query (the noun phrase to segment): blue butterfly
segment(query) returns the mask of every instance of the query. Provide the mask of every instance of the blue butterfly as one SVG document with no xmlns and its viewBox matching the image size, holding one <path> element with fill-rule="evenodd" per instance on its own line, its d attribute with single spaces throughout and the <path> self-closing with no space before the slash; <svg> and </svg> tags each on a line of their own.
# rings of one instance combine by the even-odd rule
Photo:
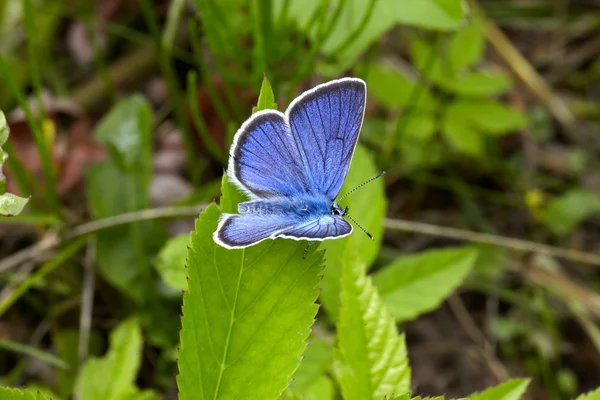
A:
<svg viewBox="0 0 600 400">
<path fill-rule="evenodd" d="M 343 78 L 323 84 L 303 93 L 292 102 L 284 114 L 275 110 L 265 110 L 254 113 L 237 131 L 231 147 L 228 174 L 232 182 L 249 196 L 250 200 L 237 205 L 239 214 L 223 214 L 213 237 L 215 242 L 226 248 L 241 248 L 251 246 L 266 239 L 285 238 L 297 240 L 320 241 L 348 236 L 352 231 L 352 226 L 346 220 L 348 207 L 342 208 L 335 200 L 338 195 L 349 169 L 364 117 L 366 98 L 366 85 L 363 80 L 355 78 Z M 366 182 L 379 178 L 383 173 Z"/>
</svg>

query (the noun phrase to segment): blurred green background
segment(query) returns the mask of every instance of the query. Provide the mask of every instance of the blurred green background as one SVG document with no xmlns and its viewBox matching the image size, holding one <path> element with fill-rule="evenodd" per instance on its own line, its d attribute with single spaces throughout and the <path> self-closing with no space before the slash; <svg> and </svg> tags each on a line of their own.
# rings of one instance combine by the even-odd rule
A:
<svg viewBox="0 0 600 400">
<path fill-rule="evenodd" d="M 11 136 L 2 147 L 9 156 L 3 169 L 7 191 L 31 199 L 20 216 L 0 217 L 0 384 L 10 386 L 40 387 L 66 398 L 72 395 L 79 370 L 89 356 L 105 353 L 111 329 L 132 316 L 141 321 L 143 357 L 132 378 L 140 389 L 154 389 L 164 398 L 175 398 L 176 350 L 180 325 L 181 287 L 186 284 L 182 257 L 193 221 L 206 204 L 218 198 L 232 136 L 256 104 L 264 76 L 268 78 L 281 111 L 302 91 L 339 76 L 358 76 L 368 83 L 368 105 L 360 142 L 374 172 L 385 170 L 386 223 L 375 228 L 382 246 L 372 256 L 375 273 L 403 255 L 446 246 L 468 245 L 480 251 L 472 267 L 444 271 L 459 287 L 450 297 L 403 316 L 415 393 L 461 397 L 516 375 L 533 377 L 527 396 L 533 399 L 563 399 L 600 386 L 600 283 L 598 247 L 600 233 L 600 6 L 594 0 L 347 0 L 138 0 L 77 1 L 5 0 L 0 5 L 0 108 L 5 114 Z M 352 214 L 360 223 L 385 205 L 377 195 L 353 207 Z M 334 311 L 326 304 L 317 317 L 324 332 L 332 332 Z M 415 225 L 399 229 L 392 222 L 400 219 L 432 224 L 433 232 Z M 562 257 L 546 247 L 529 254 L 531 242 L 568 249 Z M 490 246 L 479 233 L 494 235 L 502 246 Z M 454 235 L 435 226 L 463 229 Z M 422 289 L 436 291 L 434 279 Z M 507 237 L 529 241 L 518 246 Z"/>
</svg>

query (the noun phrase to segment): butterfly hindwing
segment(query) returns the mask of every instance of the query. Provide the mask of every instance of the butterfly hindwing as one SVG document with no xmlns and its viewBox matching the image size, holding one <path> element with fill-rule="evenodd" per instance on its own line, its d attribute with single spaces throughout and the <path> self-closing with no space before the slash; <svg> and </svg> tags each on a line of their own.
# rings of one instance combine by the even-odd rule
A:
<svg viewBox="0 0 600 400">
<path fill-rule="evenodd" d="M 311 188 L 326 195 L 332 200 L 337 196 L 345 179 L 354 151 L 362 124 L 366 101 L 366 86 L 363 80 L 355 78 L 344 78 L 320 85 L 298 97 L 290 106 L 286 112 L 293 137 L 297 145 L 307 180 Z"/>
<path fill-rule="evenodd" d="M 265 198 L 284 195 L 291 196 L 301 193 L 305 193 L 309 190 L 298 149 L 291 134 L 289 125 L 284 114 L 274 110 L 265 110 L 253 114 L 249 120 L 245 122 L 235 135 L 230 154 L 229 174 L 237 185 L 252 197 Z"/>
<path fill-rule="evenodd" d="M 336 215 L 325 215 L 316 219 L 304 222 L 284 229 L 277 233 L 276 237 L 281 237 L 290 238 L 298 240 L 322 240 L 342 237 L 349 235 L 352 231 L 352 227 L 342 216 Z"/>
<path fill-rule="evenodd" d="M 292 227 L 299 222 L 296 221 L 267 215 L 263 216 L 235 215 L 236 214 L 223 214 L 219 222 L 218 227 L 213 236 L 215 242 L 226 248 L 241 248 L 253 245 L 271 237 L 278 232 L 284 229 Z"/>
</svg>

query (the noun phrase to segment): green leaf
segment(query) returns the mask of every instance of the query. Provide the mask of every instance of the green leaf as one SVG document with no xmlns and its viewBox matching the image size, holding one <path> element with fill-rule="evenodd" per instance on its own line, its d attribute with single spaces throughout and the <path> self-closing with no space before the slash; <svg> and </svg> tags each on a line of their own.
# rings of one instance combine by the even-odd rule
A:
<svg viewBox="0 0 600 400">
<path fill-rule="evenodd" d="M 368 265 L 372 263 L 379 251 L 383 235 L 383 220 L 385 216 L 386 206 L 384 177 L 366 185 L 342 201 L 349 206 L 349 214 L 354 218 L 368 231 L 372 234 L 375 240 L 370 240 L 361 230 L 356 227 L 350 236 L 354 237 L 353 242 L 356 246 L 360 258 Z M 321 247 L 326 249 L 327 266 L 321 284 L 322 290 L 320 298 L 325 309 L 333 320 L 337 319 L 339 304 L 340 276 L 346 244 L 351 239 L 348 237 L 324 242 Z M 368 152 L 358 144 L 350 168 L 350 169 L 340 193 L 342 195 L 379 173 Z"/>
<path fill-rule="evenodd" d="M 308 400 L 307 397 L 300 393 L 292 389 L 288 388 L 283 393 L 279 398 L 279 400 Z"/>
<path fill-rule="evenodd" d="M 484 55 L 485 47 L 485 40 L 482 22 L 478 19 L 473 19 L 470 23 L 453 35 L 448 46 L 449 60 L 451 66 L 454 74 L 466 68 L 471 67 L 480 62 Z"/>
<path fill-rule="evenodd" d="M 85 175 L 87 196 L 92 216 L 96 219 L 106 218 L 129 212 L 145 209 L 150 206 L 149 190 L 152 173 L 152 116 L 150 106 L 145 99 L 139 96 L 133 96 L 119 102 L 99 124 L 94 136 L 110 149 L 111 158 L 101 163 L 90 166 Z M 103 277 L 120 290 L 140 303 L 157 296 L 155 288 L 155 277 L 151 261 L 152 257 L 165 239 L 165 234 L 156 222 L 136 222 L 104 230 L 98 234 L 97 251 L 98 268 Z"/>
<path fill-rule="evenodd" d="M 552 200 L 541 210 L 540 215 L 541 220 L 555 235 L 565 235 L 574 229 L 580 222 L 593 215 L 600 213 L 600 196 L 594 192 L 577 189 L 573 189 L 565 194 Z"/>
<path fill-rule="evenodd" d="M 456 29 L 462 24 L 466 10 L 465 2 L 461 0 L 424 0 L 405 2 L 394 0 L 346 0 L 338 20 L 333 29 L 322 43 L 313 43 L 313 45 L 321 45 L 324 53 L 331 56 L 336 56 L 337 67 L 335 71 L 340 71 L 351 66 L 359 55 L 387 31 L 399 24 L 403 24 L 441 30 Z M 278 17 L 285 3 L 289 3 L 288 16 L 295 19 L 298 24 L 314 41 L 318 38 L 319 30 L 315 28 L 311 17 L 317 8 L 323 3 L 319 0 L 299 1 L 288 2 L 284 0 L 276 0 L 273 7 L 273 16 Z M 326 18 L 330 22 L 340 0 L 328 2 Z M 370 1 L 374 1 L 373 8 L 369 16 Z M 345 44 L 351 36 L 351 42 Z"/>
<path fill-rule="evenodd" d="M 183 297 L 181 344 L 178 363 L 180 373 L 177 379 L 181 399 L 277 399 L 288 385 L 291 377 L 298 365 L 317 309 L 315 301 L 318 294 L 317 287 L 322 269 L 322 254 L 309 250 L 307 257 L 302 258 L 307 243 L 283 239 L 269 240 L 245 249 L 229 250 L 217 245 L 212 237 L 222 212 L 237 212 L 237 202 L 243 199 L 243 195 L 224 177 L 221 210 L 213 203 L 204 211 L 196 222 L 196 229 L 191 235 L 191 246 L 188 261 L 188 288 Z"/>
<path fill-rule="evenodd" d="M 9 156 L 2 150 L 2 147 L 6 142 L 9 136 L 9 129 L 3 112 L 0 110 L 0 215 L 5 216 L 15 216 L 21 213 L 21 212 L 29 200 L 28 198 L 22 198 L 10 193 L 5 193 L 5 177 L 2 171 L 3 166 Z"/>
<path fill-rule="evenodd" d="M 450 118 L 466 121 L 475 127 L 486 133 L 496 135 L 501 135 L 523 128 L 526 124 L 526 117 L 519 111 L 509 107 L 502 103 L 492 100 L 473 100 L 459 99 L 454 102 L 448 107 L 446 111 Z"/>
<path fill-rule="evenodd" d="M 509 76 L 499 71 L 490 70 L 482 70 L 457 76 L 453 79 L 440 82 L 441 87 L 458 95 L 469 97 L 487 97 L 503 93 L 511 88 L 512 82 Z"/>
<path fill-rule="evenodd" d="M 27 203 L 29 199 L 20 197 L 10 193 L 5 193 L 0 195 L 0 215 L 5 216 L 15 216 L 21 213 L 21 212 Z"/>
<path fill-rule="evenodd" d="M 488 389 L 482 392 L 471 395 L 471 400 L 518 400 L 525 392 L 529 383 L 530 379 L 513 379 L 499 385 Z"/>
<path fill-rule="evenodd" d="M 306 388 L 304 393 L 308 399 L 315 400 L 335 400 L 335 391 L 333 382 L 326 373 L 316 378 L 309 387 Z"/>
<path fill-rule="evenodd" d="M 418 110 L 433 111 L 437 108 L 437 102 L 427 87 L 421 86 L 418 90 L 420 91 L 418 100 L 415 102 L 412 98 L 417 84 L 414 79 L 408 76 L 407 73 L 398 68 L 390 65 L 378 64 L 373 64 L 369 69 L 366 81 L 369 92 L 378 102 L 387 107 L 410 107 Z M 408 104 L 412 101 L 415 104 Z"/>
<path fill-rule="evenodd" d="M 466 121 L 454 118 L 446 113 L 442 123 L 442 133 L 443 135 L 453 148 L 462 153 L 477 157 L 482 156 L 484 152 L 484 141 L 481 133 L 472 128 Z"/>
<path fill-rule="evenodd" d="M 304 354 L 302 361 L 293 376 L 293 380 L 290 386 L 293 389 L 311 399 L 325 400 L 330 399 L 333 395 L 333 389 L 331 381 L 325 375 L 332 365 L 333 358 L 332 345 L 327 342 L 312 335 L 309 339 L 309 343 Z"/>
<path fill-rule="evenodd" d="M 575 399 L 578 400 L 600 400 L 600 388 L 596 388 L 598 389 L 591 391 L 584 394 L 582 394 Z"/>
<path fill-rule="evenodd" d="M 189 235 L 185 234 L 181 234 L 168 240 L 158 254 L 155 266 L 165 283 L 170 287 L 177 290 L 183 290 L 187 289 L 186 271 L 185 266 L 187 256 L 189 241 Z"/>
<path fill-rule="evenodd" d="M 107 116 L 100 121 L 94 133 L 95 139 L 107 146 L 113 159 L 118 163 L 120 168 L 129 171 L 139 167 L 148 169 L 151 165 L 151 148 L 153 117 L 151 106 L 145 98 L 140 95 L 133 95 L 116 104 Z"/>
<path fill-rule="evenodd" d="M 341 305 L 339 322 L 337 323 L 338 345 L 334 354 L 334 369 L 337 380 L 341 387 L 344 400 L 382 399 L 386 396 L 410 392 L 410 374 L 404 336 L 398 334 L 394 319 L 384 304 L 370 278 L 366 276 L 365 265 L 356 253 L 351 240 L 346 249 L 341 280 Z"/>
<path fill-rule="evenodd" d="M 81 399 L 92 400 L 116 400 L 137 399 L 143 393 L 142 398 L 159 399 L 158 394 L 148 394 L 153 392 L 140 392 L 135 386 L 135 382 L 142 358 L 142 335 L 140 326 L 137 320 L 130 319 L 123 322 L 111 332 L 109 350 L 103 358 L 90 358 L 83 367 L 78 377 L 75 390 L 77 397 Z"/>
<path fill-rule="evenodd" d="M 408 140 L 416 143 L 423 144 L 428 142 L 434 135 L 436 131 L 436 121 L 434 115 L 425 113 L 410 113 L 399 118 L 405 118 L 406 120 L 404 127 L 400 133 L 401 135 L 400 141 Z"/>
<path fill-rule="evenodd" d="M 472 248 L 459 248 L 453 249 L 432 250 L 398 259 L 378 272 L 373 278 L 373 282 L 377 287 L 381 296 L 398 322 L 413 319 L 419 315 L 434 309 L 445 299 L 449 296 L 454 289 L 460 285 L 473 266 L 477 257 L 477 251 Z"/>
<path fill-rule="evenodd" d="M 60 400 L 57 398 L 51 399 L 43 395 L 36 390 L 16 389 L 0 387 L 0 399 L 5 400 Z"/>
<path fill-rule="evenodd" d="M 277 109 L 277 105 L 275 102 L 274 94 L 271 86 L 269 81 L 266 76 L 264 76 L 259 96 L 257 105 L 252 108 L 252 113 L 263 110 L 270 109 Z"/>
<path fill-rule="evenodd" d="M 395 3 L 397 8 L 397 22 L 431 29 L 444 30 L 453 30 L 459 28 L 463 23 L 466 12 L 466 2 L 459 0 L 425 0 L 406 2 L 394 2 L 390 0 L 391 3 Z"/>
</svg>

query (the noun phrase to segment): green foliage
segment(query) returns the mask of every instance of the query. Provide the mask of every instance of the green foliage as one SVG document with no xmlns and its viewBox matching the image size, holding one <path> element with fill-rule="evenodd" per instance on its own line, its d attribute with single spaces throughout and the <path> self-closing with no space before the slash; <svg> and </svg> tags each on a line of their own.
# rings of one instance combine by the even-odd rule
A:
<svg viewBox="0 0 600 400">
<path fill-rule="evenodd" d="M 86 189 L 92 214 L 96 219 L 105 218 L 149 207 L 149 187 L 151 175 L 151 144 L 152 112 L 150 106 L 145 99 L 139 96 L 133 96 L 118 103 L 99 124 L 93 136 L 110 150 L 111 158 L 105 162 L 91 166 L 86 172 Z M 138 301 L 143 301 L 149 291 L 153 291 L 154 283 L 150 261 L 150 256 L 162 239 L 162 235 L 153 223 L 132 223 L 125 226 L 112 228 L 99 233 L 97 247 L 98 269 L 108 281 L 128 295 Z"/>
<path fill-rule="evenodd" d="M 36 390 L 16 389 L 6 388 L 0 387 L 0 398 L 3 400 L 59 400 L 55 398 L 52 399 L 45 396 L 40 393 Z"/>
<path fill-rule="evenodd" d="M 356 254 L 352 240 L 347 245 L 342 269 L 340 303 L 340 317 L 337 325 L 338 339 L 334 365 L 337 379 L 342 389 L 344 400 L 353 400 L 378 399 L 395 394 L 407 393 L 410 389 L 410 374 L 404 336 L 398 334 L 393 318 L 370 279 L 366 274 L 364 262 Z"/>
<path fill-rule="evenodd" d="M 156 260 L 155 267 L 165 283 L 171 288 L 175 290 L 183 290 L 187 289 L 187 285 L 185 264 L 189 242 L 189 235 L 185 234 L 181 234 L 168 240 L 158 254 Z"/>
<path fill-rule="evenodd" d="M 87 195 L 91 213 L 95 219 L 112 217 L 120 214 L 149 208 L 150 204 L 149 193 L 152 170 L 152 130 L 153 120 L 151 107 L 143 97 L 135 95 L 120 101 L 99 124 L 94 133 L 94 137 L 108 148 L 111 156 L 107 161 L 90 166 L 86 171 L 85 176 Z M 106 280 L 135 301 L 140 310 L 142 323 L 151 327 L 149 341 L 164 348 L 173 345 L 176 339 L 176 326 L 177 316 L 164 300 L 160 298 L 156 288 L 157 278 L 151 261 L 165 239 L 165 233 L 155 221 L 131 223 L 104 230 L 98 233 L 96 250 L 98 270 Z"/>
<path fill-rule="evenodd" d="M 600 195 L 593 192 L 578 189 L 574 189 L 550 201 L 540 212 L 540 219 L 555 235 L 564 235 L 572 231 L 580 222 L 593 215 L 600 213 Z"/>
<path fill-rule="evenodd" d="M 305 351 L 301 362 L 293 377 L 290 388 L 303 395 L 308 399 L 315 400 L 332 400 L 334 397 L 334 390 L 332 381 L 327 374 L 332 365 L 333 359 L 333 350 L 331 345 L 326 341 L 315 336 L 311 336 L 308 341 L 308 345 Z"/>
<path fill-rule="evenodd" d="M 89 400 L 123 400 L 127 399 L 144 400 L 158 400 L 160 396 L 152 391 L 140 391 L 135 385 L 136 378 L 142 359 L 142 333 L 138 320 L 130 319 L 123 322 L 111 333 L 109 350 L 103 358 L 91 358 L 84 365 L 78 377 L 75 391 L 78 398 Z"/>
<path fill-rule="evenodd" d="M 383 64 L 373 64 L 369 69 L 366 81 L 369 93 L 383 105 L 394 108 L 402 108 L 409 107 L 413 110 L 424 111 L 431 113 L 435 112 L 438 106 L 437 100 L 432 93 L 427 87 L 419 87 L 419 91 L 420 95 L 416 101 L 411 98 L 418 85 L 414 78 L 408 75 L 408 73 L 388 63 Z"/>
<path fill-rule="evenodd" d="M 9 135 L 9 129 L 3 112 L 0 110 L 0 215 L 5 216 L 15 216 L 21 213 L 29 199 L 20 197 L 10 193 L 5 193 L 5 177 L 2 172 L 2 168 L 8 156 L 3 150 L 2 147 L 8 139 Z"/>
<path fill-rule="evenodd" d="M 398 68 L 387 63 L 370 65 L 367 80 L 371 93 L 381 104 L 395 108 L 400 108 L 404 111 L 395 131 L 389 132 L 383 142 L 386 147 L 398 148 L 403 164 L 409 167 L 431 168 L 437 166 L 452 154 L 437 142 L 433 132 L 437 131 L 456 153 L 481 159 L 486 152 L 486 144 L 497 136 L 506 134 L 522 128 L 526 125 L 526 119 L 520 111 L 489 97 L 503 94 L 512 88 L 512 80 L 499 70 L 488 67 L 479 67 L 485 52 L 485 41 L 482 21 L 474 18 L 470 23 L 449 37 L 447 41 L 434 44 L 417 37 L 413 38 L 410 44 L 412 59 L 421 76 L 413 76 L 408 68 Z M 432 81 L 434 88 L 423 85 L 423 81 Z"/>
<path fill-rule="evenodd" d="M 463 22 L 466 11 L 464 2 L 460 0 L 423 0 L 416 2 L 400 2 L 393 0 L 359 0 L 322 2 L 317 0 L 299 2 L 278 0 L 273 3 L 273 14 L 277 19 L 287 7 L 287 14 L 313 41 L 313 46 L 322 46 L 321 51 L 336 61 L 327 65 L 327 69 L 323 68 L 328 74 L 337 74 L 353 64 L 361 53 L 386 31 L 399 24 L 404 24 L 440 30 L 457 29 Z M 326 28 L 322 29 L 315 28 L 319 23 Z"/>
<path fill-rule="evenodd" d="M 598 389 L 582 394 L 575 399 L 577 400 L 600 400 L 600 388 L 596 388 Z"/>
<path fill-rule="evenodd" d="M 259 96 L 257 106 L 253 107 L 252 112 L 254 113 L 260 110 L 271 109 L 277 109 L 277 105 L 275 102 L 274 94 L 270 83 L 266 76 L 265 76 L 262 83 Z"/>
<path fill-rule="evenodd" d="M 513 379 L 495 387 L 490 388 L 482 392 L 474 394 L 470 397 L 473 400 L 517 400 L 521 398 L 529 384 L 530 379 Z"/>
<path fill-rule="evenodd" d="M 477 257 L 477 251 L 472 248 L 460 248 L 456 249 L 432 250 L 411 256 L 400 258 L 381 270 L 374 276 L 373 281 L 377 287 L 382 298 L 398 322 L 410 320 L 419 315 L 434 309 L 460 285 L 473 266 Z"/>
<path fill-rule="evenodd" d="M 281 239 L 269 240 L 246 249 L 230 250 L 220 247 L 212 239 L 221 212 L 235 212 L 243 195 L 224 177 L 220 211 L 216 205 L 209 206 L 196 222 L 196 229 L 191 238 L 191 246 L 188 260 L 189 288 L 184 294 L 178 382 L 181 399 L 227 399 L 234 398 L 257 399 L 275 399 L 285 390 L 306 346 L 305 341 L 317 310 L 315 302 L 322 266 L 322 255 L 311 252 L 303 259 L 305 243 Z"/>
<path fill-rule="evenodd" d="M 355 228 L 352 234 L 348 237 L 324 242 L 321 246 L 326 249 L 326 268 L 321 286 L 323 290 L 320 297 L 324 307 L 333 320 L 337 320 L 339 305 L 339 290 L 341 269 L 347 254 L 344 250 L 350 240 L 356 245 L 359 257 L 366 265 L 370 265 L 378 254 L 383 234 L 383 220 L 385 216 L 386 204 L 383 177 L 366 185 L 345 199 L 343 203 L 347 202 L 350 214 L 368 231 L 373 235 L 374 241 L 370 240 L 360 229 Z M 343 195 L 371 177 L 375 176 L 378 172 L 367 151 L 359 145 L 356 149 L 346 180 L 340 192 Z"/>
</svg>

